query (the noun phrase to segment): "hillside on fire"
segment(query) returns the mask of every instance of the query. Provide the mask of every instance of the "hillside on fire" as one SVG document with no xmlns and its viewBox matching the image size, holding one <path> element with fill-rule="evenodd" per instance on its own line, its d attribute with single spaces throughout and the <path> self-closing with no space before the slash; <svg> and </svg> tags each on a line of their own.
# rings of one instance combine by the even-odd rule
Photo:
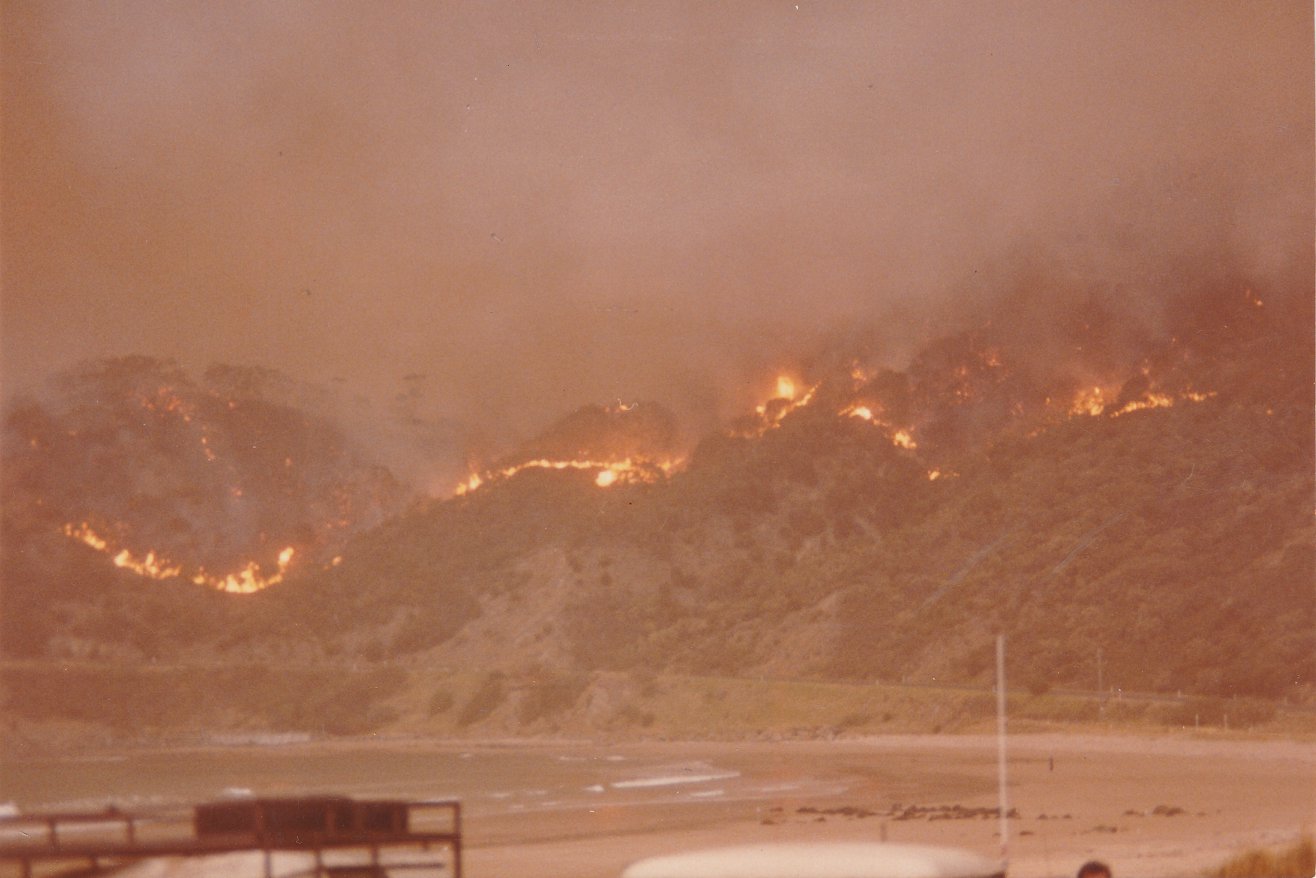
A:
<svg viewBox="0 0 1316 878">
<path fill-rule="evenodd" d="M 66 376 L 53 397 L 12 407 L 5 422 L 4 656 L 7 711 L 30 719 L 133 725 L 345 732 L 493 723 L 545 732 L 545 716 L 598 713 L 598 680 L 620 678 L 651 692 L 660 676 L 984 686 L 991 681 L 994 635 L 1007 634 L 1011 680 L 1028 691 L 1105 690 L 1312 704 L 1315 657 L 1311 301 L 1243 283 L 1224 283 L 1169 299 L 1155 322 L 1131 320 L 1097 294 L 1030 329 L 1033 306 L 1005 299 L 987 319 L 919 346 L 905 364 L 885 363 L 861 342 L 842 343 L 784 367 L 759 404 L 687 448 L 675 415 L 656 401 L 583 406 L 525 442 L 480 461 L 442 497 L 422 497 L 329 419 L 270 389 L 277 376 L 226 366 L 195 379 L 170 363 L 138 358 L 97 362 Z M 65 699 L 51 681 L 81 674 L 97 698 Z M 653 710 L 625 712 L 613 703 L 609 722 L 649 729 Z"/>
</svg>

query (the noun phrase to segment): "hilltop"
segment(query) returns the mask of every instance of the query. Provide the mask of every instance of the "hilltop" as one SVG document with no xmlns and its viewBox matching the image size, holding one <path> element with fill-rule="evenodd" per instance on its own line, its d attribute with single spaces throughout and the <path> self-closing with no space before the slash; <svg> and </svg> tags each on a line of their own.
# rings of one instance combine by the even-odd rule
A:
<svg viewBox="0 0 1316 878">
<path fill-rule="evenodd" d="M 682 455 L 671 415 L 656 403 L 582 409 L 471 474 L 457 496 L 416 501 L 344 443 L 310 441 L 333 428 L 286 405 L 266 406 L 263 416 L 293 424 L 322 482 L 298 482 L 299 497 L 369 490 L 368 510 L 329 538 L 275 504 L 306 564 L 291 564 L 284 579 L 251 595 L 229 595 L 179 576 L 151 579 L 109 563 L 107 552 L 58 529 L 73 506 L 99 498 L 40 492 L 43 462 L 26 456 L 24 508 L 7 500 L 5 651 L 12 659 L 89 661 L 87 683 L 107 693 L 99 709 L 60 706 L 10 674 L 11 699 L 21 713 L 87 720 L 125 710 L 126 677 L 107 683 L 104 668 L 177 667 L 179 676 L 151 683 L 163 707 L 146 711 L 164 728 L 190 710 L 191 724 L 353 731 L 427 722 L 448 729 L 527 729 L 650 726 L 656 719 L 625 705 L 660 679 L 748 678 L 982 686 L 991 682 L 994 635 L 1010 638 L 1010 678 L 1030 691 L 1115 689 L 1200 698 L 1311 702 L 1316 668 L 1311 341 L 1293 307 L 1265 303 L 1249 288 L 1229 287 L 1182 308 L 1159 334 L 1134 332 L 1096 303 L 1076 311 L 1042 343 L 994 322 L 925 344 L 904 369 L 873 366 L 860 354 L 832 352 L 783 375 L 775 396 Z M 158 446 L 131 445 L 146 465 L 98 456 L 106 472 L 169 471 L 176 452 L 164 434 Z M 120 538 L 170 536 L 138 502 Z M 208 677 L 229 682 L 211 690 L 212 707 L 173 693 Z M 101 509 L 142 494 L 105 480 Z M 175 524 L 169 558 L 187 556 L 190 531 Z M 10 434 L 30 428 L 31 417 L 9 420 Z M 185 668 L 231 668 L 207 676 Z"/>
</svg>

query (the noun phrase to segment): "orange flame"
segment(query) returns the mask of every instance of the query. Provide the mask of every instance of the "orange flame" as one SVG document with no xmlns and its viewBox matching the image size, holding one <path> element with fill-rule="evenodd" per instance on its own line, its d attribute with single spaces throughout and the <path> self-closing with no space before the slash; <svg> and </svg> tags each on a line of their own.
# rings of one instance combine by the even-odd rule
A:
<svg viewBox="0 0 1316 878">
<path fill-rule="evenodd" d="M 1191 390 L 1182 392 L 1176 396 L 1162 391 L 1148 391 L 1142 398 L 1128 402 L 1117 409 L 1110 408 L 1113 402 L 1101 387 L 1094 386 L 1090 389 L 1081 390 L 1076 396 L 1068 411 L 1069 416 L 1096 416 L 1105 414 L 1113 418 L 1144 409 L 1173 407 L 1177 402 L 1202 402 L 1218 395 L 1215 391 L 1200 392 Z M 1145 365 L 1142 369 L 1144 376 L 1149 370 Z"/>
<path fill-rule="evenodd" d="M 1080 415 L 1097 416 L 1103 412 L 1108 404 L 1105 393 L 1101 387 L 1094 386 L 1093 388 L 1080 390 L 1069 409 L 1069 415 L 1074 416 Z"/>
<path fill-rule="evenodd" d="M 278 555 L 277 572 L 264 577 L 257 562 L 250 562 L 238 572 L 220 576 L 209 575 L 202 568 L 190 577 L 194 583 L 233 593 L 251 593 L 281 582 L 295 552 L 292 546 L 283 549 Z M 147 578 L 162 580 L 183 576 L 183 566 L 170 561 L 150 550 L 143 556 L 137 556 L 125 548 L 113 554 L 112 561 L 116 566 Z M 113 552 L 108 541 L 95 532 L 88 523 L 84 522 L 79 525 L 65 524 L 61 532 L 98 551 L 108 554 Z"/>
<path fill-rule="evenodd" d="M 784 372 L 776 378 L 775 395 L 766 402 L 755 407 L 755 412 L 764 422 L 748 429 L 733 431 L 733 434 L 746 438 L 757 438 L 777 426 L 790 412 L 807 405 L 811 402 L 819 385 L 814 385 L 802 393 L 795 380 Z"/>
<path fill-rule="evenodd" d="M 1111 417 L 1117 417 L 1135 411 L 1152 408 L 1172 407 L 1175 401 L 1173 397 L 1163 393 L 1149 392 L 1143 399 L 1131 401 L 1115 411 L 1111 412 Z"/>
<path fill-rule="evenodd" d="M 594 481 L 599 488 L 607 488 L 616 484 L 653 483 L 671 474 L 680 464 L 681 460 L 670 460 L 662 461 L 627 458 L 619 461 L 563 460 L 537 459 L 483 473 L 473 473 L 455 488 L 455 496 L 462 496 L 470 493 L 490 481 L 510 478 L 527 469 L 576 470 L 597 470 Z"/>
<path fill-rule="evenodd" d="M 221 577 L 207 575 L 203 569 L 192 577 L 192 581 L 199 585 L 205 585 L 231 593 L 250 594 L 276 584 L 282 581 L 294 554 L 294 547 L 286 547 L 279 553 L 277 563 L 277 572 L 267 576 L 262 576 L 260 566 L 254 562 L 250 562 L 236 573 L 231 573 Z"/>
<path fill-rule="evenodd" d="M 890 431 L 889 435 L 893 444 L 907 450 L 913 450 L 917 448 L 917 444 L 912 435 L 912 428 L 893 428 L 888 424 L 878 418 L 868 406 L 855 404 L 841 410 L 840 415 L 858 418 Z"/>
</svg>

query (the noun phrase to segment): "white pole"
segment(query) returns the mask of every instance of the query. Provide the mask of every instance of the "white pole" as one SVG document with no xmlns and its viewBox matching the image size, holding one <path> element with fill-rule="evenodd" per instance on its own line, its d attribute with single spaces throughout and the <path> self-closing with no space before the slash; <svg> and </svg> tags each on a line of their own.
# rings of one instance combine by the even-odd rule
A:
<svg viewBox="0 0 1316 878">
<path fill-rule="evenodd" d="M 1008 862 L 1008 811 L 1006 753 L 1006 697 L 1005 674 L 1005 638 L 1003 634 L 998 636 L 996 642 L 997 698 L 998 764 L 1000 833 L 1001 854 L 1002 860 Z"/>
</svg>

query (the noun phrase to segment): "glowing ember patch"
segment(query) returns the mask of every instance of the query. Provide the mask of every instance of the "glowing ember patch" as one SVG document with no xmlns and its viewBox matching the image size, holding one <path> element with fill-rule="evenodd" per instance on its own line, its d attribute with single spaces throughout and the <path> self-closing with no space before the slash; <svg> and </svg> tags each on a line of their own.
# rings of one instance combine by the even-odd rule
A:
<svg viewBox="0 0 1316 878">
<path fill-rule="evenodd" d="M 606 488 L 621 483 L 654 483 L 671 474 L 680 464 L 681 460 L 657 461 L 627 458 L 620 461 L 564 460 L 537 459 L 481 474 L 473 474 L 455 488 L 455 496 L 467 495 L 487 482 L 511 478 L 528 469 L 573 470 L 598 470 L 593 481 L 599 488 Z"/>
<path fill-rule="evenodd" d="M 1094 386 L 1090 389 L 1086 389 L 1079 392 L 1069 409 L 1070 416 L 1079 415 L 1099 416 L 1104 411 L 1108 403 L 1102 388 Z"/>
<path fill-rule="evenodd" d="M 106 551 L 108 547 L 107 542 L 90 529 L 89 525 L 85 522 L 76 528 L 70 524 L 63 525 L 63 533 L 83 542 L 87 545 L 99 551 Z"/>
<path fill-rule="evenodd" d="M 62 529 L 63 533 L 98 551 L 108 554 L 113 553 L 112 561 L 118 567 L 149 579 L 164 580 L 183 576 L 183 567 L 158 555 L 152 550 L 140 557 L 125 549 L 114 552 L 108 541 L 94 532 L 87 523 L 76 526 L 67 523 Z M 257 562 L 250 562 L 238 572 L 222 576 L 209 575 L 202 569 L 189 577 L 194 583 L 233 593 L 251 593 L 281 582 L 295 552 L 294 547 L 286 547 L 278 555 L 277 572 L 265 576 Z"/>
<path fill-rule="evenodd" d="M 1176 395 L 1160 391 L 1149 391 L 1142 398 L 1127 402 L 1116 409 L 1112 408 L 1113 402 L 1111 395 L 1099 387 L 1094 387 L 1089 390 L 1080 391 L 1067 411 L 1070 416 L 1096 416 L 1105 414 L 1112 419 L 1133 412 L 1147 409 L 1172 407 L 1178 402 L 1201 402 L 1218 396 L 1215 391 L 1186 391 Z M 1139 370 L 1146 376 L 1151 368 L 1144 363 Z"/>
<path fill-rule="evenodd" d="M 261 567 L 254 562 L 250 562 L 236 573 L 232 573 L 222 577 L 207 575 L 203 569 L 191 578 L 193 582 L 200 585 L 207 585 L 225 592 L 247 594 L 256 592 L 282 581 L 294 553 L 293 547 L 286 547 L 278 556 L 277 572 L 268 576 L 262 575 Z"/>
<path fill-rule="evenodd" d="M 128 550 L 123 549 L 113 558 L 113 563 L 120 568 L 126 569 L 139 575 L 155 579 L 166 579 L 178 576 L 181 572 L 182 567 L 157 558 L 154 551 L 149 551 L 144 558 L 139 559 L 133 556 Z"/>
<path fill-rule="evenodd" d="M 793 379 L 785 375 L 780 375 L 777 380 L 776 395 L 766 403 L 756 406 L 755 412 L 763 419 L 764 423 L 745 429 L 736 430 L 731 434 L 747 438 L 757 438 L 774 428 L 791 412 L 810 403 L 819 385 L 814 385 L 801 394 L 799 388 Z"/>
<path fill-rule="evenodd" d="M 913 437 L 910 429 L 895 429 L 879 418 L 868 406 L 858 405 L 852 405 L 838 412 L 840 416 L 856 417 L 888 431 L 893 444 L 907 450 L 913 450 L 917 448 L 917 444 Z"/>
<path fill-rule="evenodd" d="M 1142 399 L 1127 403 L 1118 410 L 1111 413 L 1111 417 L 1117 417 L 1131 412 L 1153 408 L 1165 408 L 1172 407 L 1175 401 L 1173 397 L 1162 393 L 1150 393 Z"/>
<path fill-rule="evenodd" d="M 939 469 L 934 469 L 927 472 L 927 477 L 929 481 L 935 481 L 941 477 L 941 473 Z"/>
</svg>

